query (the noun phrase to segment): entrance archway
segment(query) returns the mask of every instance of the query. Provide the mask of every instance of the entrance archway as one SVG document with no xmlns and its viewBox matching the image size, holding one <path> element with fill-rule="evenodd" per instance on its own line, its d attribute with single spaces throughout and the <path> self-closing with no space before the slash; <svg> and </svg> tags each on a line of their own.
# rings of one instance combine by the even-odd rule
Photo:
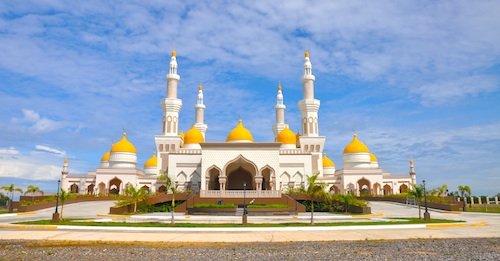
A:
<svg viewBox="0 0 500 261">
<path fill-rule="evenodd" d="M 366 195 L 367 195 L 371 194 L 370 183 L 367 179 L 363 178 L 359 180 L 358 180 L 357 184 L 358 182 L 359 193 L 361 196 Z"/>
<path fill-rule="evenodd" d="M 70 193 L 77 193 L 79 192 L 79 188 L 77 184 L 72 184 L 70 187 Z"/>
<path fill-rule="evenodd" d="M 332 194 L 339 194 L 339 190 L 337 186 L 333 185 L 330 187 L 329 193 Z"/>
<path fill-rule="evenodd" d="M 219 181 L 220 173 L 219 169 L 215 167 L 214 167 L 208 171 L 209 175 L 208 188 L 210 190 L 220 190 L 220 185 Z"/>
<path fill-rule="evenodd" d="M 270 168 L 266 167 L 266 168 L 262 170 L 262 178 L 263 176 L 262 183 L 262 190 L 272 190 L 271 179 L 272 175 L 272 171 Z"/>
<path fill-rule="evenodd" d="M 146 185 L 142 186 L 141 189 L 142 189 L 146 192 L 149 193 L 150 192 L 150 188 Z"/>
<path fill-rule="evenodd" d="M 408 191 L 408 186 L 406 184 L 402 184 L 399 189 L 399 192 L 402 193 L 407 193 Z"/>
<path fill-rule="evenodd" d="M 392 193 L 392 189 L 390 185 L 389 184 L 385 184 L 387 185 L 384 185 L 383 189 L 384 191 L 384 195 L 391 195 Z"/>
<path fill-rule="evenodd" d="M 244 185 L 246 182 L 246 190 L 256 190 L 255 178 L 257 171 L 255 164 L 240 155 L 240 156 L 225 166 L 226 180 L 225 190 L 244 190 Z"/>
<path fill-rule="evenodd" d="M 87 194 L 92 195 L 94 194 L 94 190 L 95 186 L 94 184 L 90 184 L 87 188 Z"/>
<path fill-rule="evenodd" d="M 109 186 L 109 193 L 112 194 L 120 194 L 120 187 L 122 183 L 122 181 L 116 177 L 111 180 L 110 179 Z"/>
</svg>

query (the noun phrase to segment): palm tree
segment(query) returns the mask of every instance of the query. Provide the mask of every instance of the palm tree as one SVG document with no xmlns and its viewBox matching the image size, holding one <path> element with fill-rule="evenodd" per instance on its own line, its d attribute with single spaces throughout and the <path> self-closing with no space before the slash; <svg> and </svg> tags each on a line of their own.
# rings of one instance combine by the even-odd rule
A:
<svg viewBox="0 0 500 261">
<path fill-rule="evenodd" d="M 310 224 L 314 226 L 314 199 L 324 199 L 327 197 L 327 193 L 325 192 L 325 188 L 326 184 L 322 183 L 316 183 L 316 181 L 319 175 L 319 173 L 313 175 L 308 178 L 308 186 L 306 190 L 306 194 L 309 196 L 311 204 L 311 215 Z"/>
<path fill-rule="evenodd" d="M 354 199 L 354 196 L 350 193 L 346 193 L 348 194 L 340 194 L 339 197 L 339 201 L 344 207 L 344 211 L 347 212 L 350 205 Z"/>
<path fill-rule="evenodd" d="M 413 185 L 409 192 L 408 191 L 408 195 L 415 197 L 416 200 L 418 205 L 419 215 L 419 219 L 421 219 L 421 200 L 424 196 L 424 190 L 423 185 L 415 184 L 413 184 Z"/>
<path fill-rule="evenodd" d="M 61 190 L 59 196 L 59 197 L 61 201 L 61 214 L 60 216 L 62 221 L 63 217 L 63 213 L 64 203 L 68 198 L 69 200 L 70 194 L 71 193 L 69 193 L 63 189 L 61 187 Z"/>
<path fill-rule="evenodd" d="M 31 193 L 32 195 L 32 201 L 34 201 L 34 197 L 36 193 L 41 193 L 43 195 L 44 192 L 38 187 L 33 185 L 29 185 L 27 188 L 27 189 L 24 194 L 26 194 Z"/>
<path fill-rule="evenodd" d="M 443 185 L 441 186 L 436 188 L 432 191 L 432 195 L 434 195 L 438 196 L 443 197 L 447 196 L 448 187 L 447 185 Z"/>
<path fill-rule="evenodd" d="M 165 182 L 167 190 L 166 188 L 167 195 L 170 190 L 172 192 L 171 211 L 171 224 L 175 224 L 174 214 L 175 202 L 175 194 L 177 191 L 176 185 L 175 184 L 171 178 L 167 173 L 167 171 L 163 171 L 158 177 L 157 180 L 160 182 Z"/>
<path fill-rule="evenodd" d="M 11 185 L 7 186 L 2 186 L 1 189 L 7 192 L 8 192 L 8 196 L 10 193 L 10 198 L 8 202 L 9 202 L 8 206 L 9 212 L 12 212 L 12 207 L 13 197 L 15 192 L 23 193 L 23 190 L 20 188 L 16 188 L 13 183 Z"/>
<path fill-rule="evenodd" d="M 146 189 L 142 188 L 137 189 L 139 188 L 132 186 L 130 183 L 126 188 L 126 194 L 131 197 L 130 198 L 129 201 L 134 204 L 134 208 L 133 212 L 136 213 L 137 211 L 137 206 L 138 202 L 144 201 L 148 197 L 148 193 Z"/>
<path fill-rule="evenodd" d="M 464 201 L 463 206 L 463 210 L 465 211 L 466 202 L 466 198 L 464 197 L 471 196 L 471 188 L 467 185 L 461 185 L 457 187 L 460 194 Z M 473 200 L 471 197 L 471 202 Z M 469 203 L 471 204 L 473 202 Z"/>
</svg>

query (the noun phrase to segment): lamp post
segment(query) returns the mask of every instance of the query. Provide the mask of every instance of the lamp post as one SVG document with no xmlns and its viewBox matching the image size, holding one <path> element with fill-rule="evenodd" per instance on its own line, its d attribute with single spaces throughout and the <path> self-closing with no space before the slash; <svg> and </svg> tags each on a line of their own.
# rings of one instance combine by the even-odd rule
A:
<svg viewBox="0 0 500 261">
<path fill-rule="evenodd" d="M 428 211 L 427 201 L 426 192 L 425 180 L 423 180 L 423 185 L 424 201 L 425 210 L 424 215 L 424 220 L 430 220 L 430 213 Z"/>
<path fill-rule="evenodd" d="M 52 218 L 52 222 L 59 222 L 60 220 L 60 214 L 58 213 L 59 197 L 60 185 L 61 181 L 59 178 L 58 183 L 56 197 L 56 205 L 55 212 L 53 214 Z"/>
<path fill-rule="evenodd" d="M 243 209 L 242 224 L 245 225 L 247 224 L 247 218 L 246 201 L 246 182 L 244 182 L 243 185 L 244 190 L 243 199 Z"/>
</svg>

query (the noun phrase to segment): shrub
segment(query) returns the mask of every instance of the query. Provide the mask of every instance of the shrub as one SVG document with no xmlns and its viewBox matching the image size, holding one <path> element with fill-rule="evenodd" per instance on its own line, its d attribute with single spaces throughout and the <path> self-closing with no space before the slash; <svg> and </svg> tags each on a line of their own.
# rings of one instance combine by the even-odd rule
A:
<svg viewBox="0 0 500 261">
<path fill-rule="evenodd" d="M 237 206 L 234 204 L 230 203 L 226 203 L 224 204 L 194 204 L 193 208 L 234 208 Z"/>
<path fill-rule="evenodd" d="M 248 208 L 288 208 L 288 205 L 286 204 L 254 204 L 250 205 L 247 205 Z"/>
</svg>

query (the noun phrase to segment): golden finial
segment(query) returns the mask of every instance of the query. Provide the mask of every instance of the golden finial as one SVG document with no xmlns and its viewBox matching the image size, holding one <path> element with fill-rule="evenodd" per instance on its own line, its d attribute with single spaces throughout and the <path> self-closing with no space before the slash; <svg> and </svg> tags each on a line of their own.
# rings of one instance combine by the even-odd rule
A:
<svg viewBox="0 0 500 261">
<path fill-rule="evenodd" d="M 282 86 L 280 82 L 279 81 L 278 90 L 281 91 L 282 90 Z"/>
<path fill-rule="evenodd" d="M 309 56 L 309 50 L 306 50 L 304 53 L 305 57 L 308 58 Z"/>
<path fill-rule="evenodd" d="M 176 52 L 175 48 L 174 48 L 171 53 L 171 56 L 176 57 Z"/>
<path fill-rule="evenodd" d="M 65 156 L 64 161 L 65 164 L 68 163 L 68 158 L 66 157 Z"/>
<path fill-rule="evenodd" d="M 414 164 L 414 160 L 412 158 L 410 161 L 411 166 L 412 165 Z"/>
<path fill-rule="evenodd" d="M 203 87 L 201 83 L 200 82 L 199 89 L 200 91 L 203 90 Z"/>
</svg>

